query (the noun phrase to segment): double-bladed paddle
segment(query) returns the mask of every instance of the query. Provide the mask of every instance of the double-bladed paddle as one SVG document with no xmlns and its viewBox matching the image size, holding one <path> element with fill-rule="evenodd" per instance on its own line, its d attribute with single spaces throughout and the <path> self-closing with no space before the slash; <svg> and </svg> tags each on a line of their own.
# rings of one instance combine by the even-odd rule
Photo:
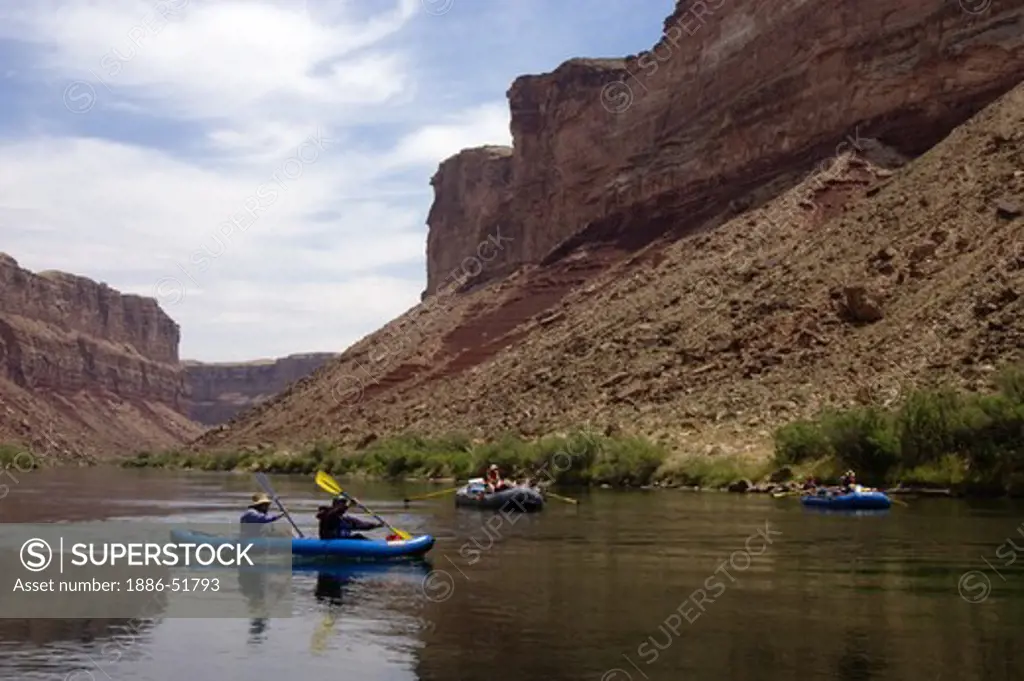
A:
<svg viewBox="0 0 1024 681">
<path fill-rule="evenodd" d="M 315 477 L 316 482 L 319 487 L 333 496 L 342 495 L 349 499 L 356 505 L 385 525 L 395 534 L 404 540 L 413 538 L 410 534 L 396 528 L 364 505 L 357 499 L 343 490 L 338 482 L 331 476 L 323 471 L 318 471 Z"/>
</svg>

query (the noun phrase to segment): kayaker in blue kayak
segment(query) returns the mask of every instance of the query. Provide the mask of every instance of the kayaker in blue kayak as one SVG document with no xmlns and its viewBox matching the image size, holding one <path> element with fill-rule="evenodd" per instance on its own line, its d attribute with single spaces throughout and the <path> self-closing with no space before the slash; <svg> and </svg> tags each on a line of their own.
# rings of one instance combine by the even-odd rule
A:
<svg viewBox="0 0 1024 681">
<path fill-rule="evenodd" d="M 252 502 L 240 518 L 240 536 L 258 536 L 264 533 L 262 527 L 280 519 L 284 514 L 270 514 L 269 511 L 272 501 L 265 493 L 255 493 L 252 497 Z"/>
<path fill-rule="evenodd" d="M 350 500 L 343 495 L 339 495 L 334 498 L 331 507 L 321 506 L 318 510 L 316 517 L 319 522 L 319 536 L 321 540 L 338 539 L 370 539 L 355 530 L 373 530 L 387 526 L 382 522 L 371 522 L 347 515 L 350 504 Z"/>
</svg>

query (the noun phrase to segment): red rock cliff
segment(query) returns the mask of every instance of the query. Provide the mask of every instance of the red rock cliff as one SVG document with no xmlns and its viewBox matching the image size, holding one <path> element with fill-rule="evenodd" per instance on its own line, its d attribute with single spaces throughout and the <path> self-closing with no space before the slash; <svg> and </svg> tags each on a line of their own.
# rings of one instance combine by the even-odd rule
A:
<svg viewBox="0 0 1024 681">
<path fill-rule="evenodd" d="M 424 295 L 434 294 L 441 286 L 461 285 L 464 280 L 483 276 L 484 268 L 490 278 L 507 273 L 510 268 L 524 259 L 503 246 L 497 249 L 489 237 L 500 231 L 509 210 L 511 195 L 512 148 L 500 146 L 487 146 L 465 150 L 443 162 L 431 180 L 436 197 L 427 219 L 430 228 L 427 241 L 427 285 Z"/>
<path fill-rule="evenodd" d="M 986 390 L 992 369 L 1019 357 L 1024 335 L 1024 207 L 1024 83 L 1024 23 L 1024 0 L 1006 0 L 972 15 L 951 2 L 709 0 L 680 3 L 655 51 L 625 61 L 571 60 L 548 75 L 518 79 L 510 91 L 514 152 L 471 150 L 441 164 L 430 219 L 431 284 L 436 294 L 348 349 L 339 359 L 193 444 L 212 451 L 260 443 L 306 444 L 327 438 L 355 448 L 387 434 L 464 432 L 485 439 L 510 430 L 533 437 L 588 423 L 608 431 L 623 430 L 673 442 L 685 456 L 702 451 L 768 452 L 773 425 L 851 403 L 889 404 L 907 390 L 934 379 Z M 485 268 L 461 295 L 448 295 L 449 267 L 474 268 L 483 235 L 498 227 L 510 260 L 493 259 L 504 269 L 525 265 L 504 278 Z"/>
<path fill-rule="evenodd" d="M 12 440 L 50 454 L 87 456 L 127 452 L 140 448 L 172 446 L 198 434 L 202 430 L 183 415 L 187 408 L 187 385 L 178 361 L 179 328 L 151 298 L 123 294 L 102 283 L 62 272 L 33 273 L 21 268 L 13 258 L 0 253 L 0 440 Z"/>
<path fill-rule="evenodd" d="M 242 363 L 205 363 L 189 361 L 184 362 L 191 393 L 190 417 L 197 422 L 208 425 L 216 425 L 226 422 L 240 412 L 277 394 L 296 381 L 310 374 L 337 355 L 333 353 L 309 353 L 291 355 L 283 358 Z"/>
<path fill-rule="evenodd" d="M 633 251 L 668 231 L 687 232 L 703 222 L 707 216 L 773 180 L 805 169 L 847 137 L 872 137 L 910 155 L 919 154 L 1019 80 L 1024 60 L 1023 0 L 992 3 L 915 0 L 895 4 L 886 0 L 807 2 L 803 0 L 681 0 L 665 23 L 663 39 L 650 51 L 622 60 L 571 60 L 547 75 L 519 77 L 508 91 L 514 149 L 490 148 L 465 151 L 442 163 L 433 181 L 435 200 L 428 219 L 428 295 L 461 266 L 482 280 L 499 278 L 518 265 L 540 263 L 561 243 L 572 240 L 552 258 L 581 243 L 607 243 Z M 480 242 L 499 227 L 512 242 L 491 264 L 473 263 Z M 973 15 L 960 6 L 986 11 Z"/>
</svg>

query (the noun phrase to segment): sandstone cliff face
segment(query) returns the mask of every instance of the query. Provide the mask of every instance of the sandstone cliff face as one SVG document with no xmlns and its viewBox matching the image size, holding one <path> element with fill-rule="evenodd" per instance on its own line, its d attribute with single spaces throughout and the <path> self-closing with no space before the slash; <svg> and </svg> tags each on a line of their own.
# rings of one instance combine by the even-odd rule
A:
<svg viewBox="0 0 1024 681">
<path fill-rule="evenodd" d="M 965 14 L 954 3 L 908 2 L 780 2 L 683 2 L 670 20 L 658 52 L 618 62 L 574 60 L 545 76 L 518 79 L 510 91 L 515 142 L 510 186 L 493 187 L 471 175 L 506 160 L 444 163 L 430 225 L 433 243 L 450 246 L 446 268 L 493 227 L 486 217 L 497 211 L 515 272 L 488 282 L 489 270 L 457 296 L 442 283 L 448 272 L 432 263 L 435 295 L 346 351 L 341 358 L 229 425 L 205 434 L 196 447 L 216 448 L 263 443 L 302 444 L 325 436 L 354 446 L 374 435 L 462 430 L 484 438 L 508 429 L 533 436 L 582 424 L 623 429 L 666 439 L 690 454 L 709 446 L 764 448 L 771 426 L 831 406 L 887 400 L 932 378 L 982 388 L 995 365 L 1020 358 L 1024 345 L 1024 134 L 1024 58 L 1024 0 L 994 4 L 981 14 Z M 980 106 L 1007 91 L 1003 99 L 960 127 Z"/>
<path fill-rule="evenodd" d="M 466 258 L 473 258 L 480 241 L 500 226 L 513 243 L 494 267 L 485 266 L 479 280 L 501 278 L 515 265 L 542 263 L 563 240 L 634 250 L 669 230 L 681 233 L 700 228 L 709 216 L 776 178 L 803 171 L 847 137 L 873 137 L 909 155 L 919 154 L 1019 80 L 1024 64 L 1024 0 L 972 4 L 988 10 L 971 15 L 953 1 L 913 0 L 896 4 L 884 0 L 770 3 L 759 0 L 682 0 L 665 23 L 663 39 L 651 51 L 623 60 L 571 60 L 547 75 L 518 77 L 508 92 L 514 149 L 497 153 L 465 152 L 443 163 L 434 182 L 435 202 L 428 218 L 428 295 Z"/>
<path fill-rule="evenodd" d="M 506 274 L 510 267 L 523 261 L 522 255 L 495 246 L 490 237 L 501 230 L 511 199 L 511 147 L 488 146 L 463 151 L 443 162 L 431 180 L 436 198 L 427 219 L 431 226 L 427 241 L 427 285 L 423 297 L 435 293 L 441 286 L 462 285 L 469 279 L 479 277 L 486 268 L 488 279 Z"/>
<path fill-rule="evenodd" d="M 184 416 L 188 397 L 184 374 L 178 364 L 179 329 L 153 299 L 122 293 L 85 278 L 60 272 L 33 273 L 21 268 L 13 258 L 0 253 L 0 436 L 62 455 L 88 456 L 126 452 L 136 448 L 170 446 L 197 435 L 201 430 Z"/>
<path fill-rule="evenodd" d="M 281 392 L 290 384 L 310 374 L 337 355 L 333 353 L 309 353 L 291 355 L 280 359 L 239 363 L 204 363 L 189 361 L 183 362 L 191 392 L 190 416 L 194 421 L 207 425 L 215 425 L 226 422 L 239 413 Z"/>
</svg>

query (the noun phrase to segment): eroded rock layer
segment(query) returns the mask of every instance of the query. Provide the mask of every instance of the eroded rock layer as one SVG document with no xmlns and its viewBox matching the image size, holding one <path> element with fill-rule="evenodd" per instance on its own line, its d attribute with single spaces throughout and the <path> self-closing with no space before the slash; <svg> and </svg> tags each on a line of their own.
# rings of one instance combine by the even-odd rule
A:
<svg viewBox="0 0 1024 681">
<path fill-rule="evenodd" d="M 215 425 L 226 422 L 242 411 L 269 398 L 285 389 L 288 385 L 308 375 L 337 355 L 333 353 L 309 353 L 291 355 L 283 358 L 239 363 L 205 363 L 189 361 L 184 362 L 188 382 L 191 390 L 190 417 L 197 422 L 207 425 Z"/>
<path fill-rule="evenodd" d="M 124 453 L 143 448 L 160 448 L 179 444 L 199 434 L 202 429 L 186 417 L 188 393 L 185 376 L 178 363 L 179 328 L 151 298 L 124 294 L 91 279 L 60 272 L 33 273 L 20 267 L 12 257 L 0 253 L 0 441 L 20 443 L 36 452 L 65 458 Z"/>
</svg>

